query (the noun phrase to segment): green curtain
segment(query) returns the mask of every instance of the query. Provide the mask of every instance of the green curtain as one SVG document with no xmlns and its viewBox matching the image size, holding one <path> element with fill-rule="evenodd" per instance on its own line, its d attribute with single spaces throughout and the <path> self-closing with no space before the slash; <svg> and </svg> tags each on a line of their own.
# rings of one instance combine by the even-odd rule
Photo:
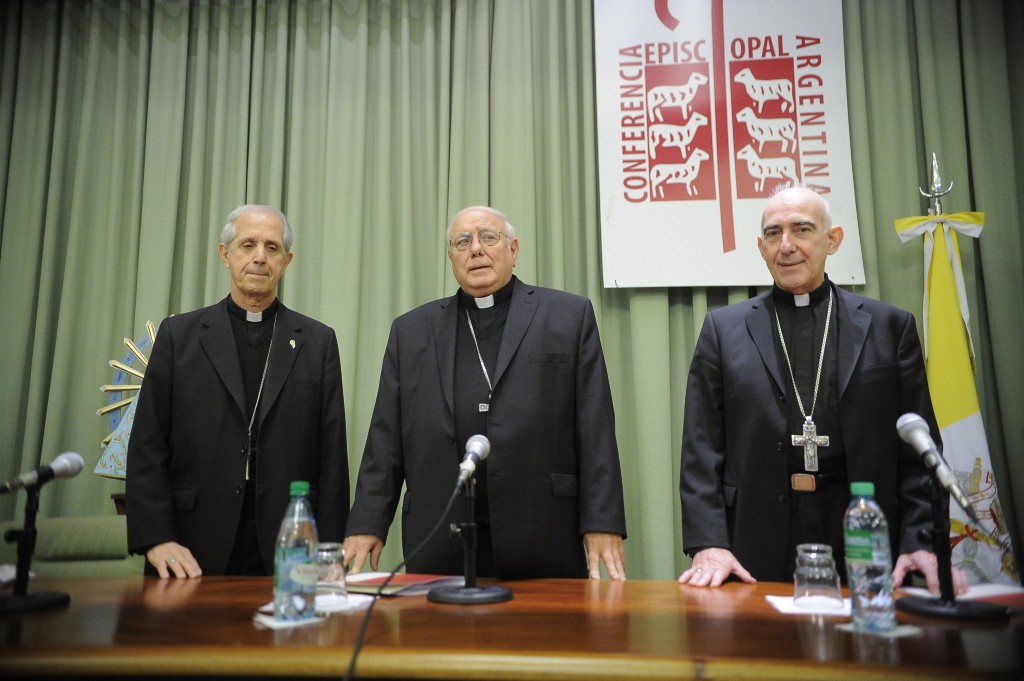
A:
<svg viewBox="0 0 1024 681">
<path fill-rule="evenodd" d="M 106 363 L 125 354 L 121 339 L 141 336 L 146 324 L 224 298 L 230 282 L 214 248 L 227 212 L 246 201 L 279 205 L 296 228 L 295 257 L 279 291 L 285 303 L 336 328 L 340 341 L 353 475 L 358 469 L 391 319 L 419 304 L 452 293 L 456 286 L 445 257 L 443 231 L 452 213 L 468 204 L 489 203 L 510 215 L 521 241 L 518 277 L 588 296 L 594 303 L 610 372 L 627 503 L 629 577 L 672 580 L 690 561 L 682 554 L 678 479 L 685 378 L 697 332 L 706 311 L 756 293 L 745 288 L 604 289 L 602 284 L 595 114 L 592 1 L 510 0 L 48 1 L 6 2 L 0 13 L 0 284 L 5 319 L 0 325 L 0 381 L 7 397 L 0 413 L 0 475 L 6 479 L 72 449 L 86 457 L 86 473 L 44 489 L 41 516 L 113 514 L 110 494 L 123 491 L 123 482 L 92 475 L 108 422 L 96 414 L 113 371 Z M 927 209 L 917 187 L 927 186 L 932 151 L 955 188 L 943 201 L 947 209 L 986 211 L 986 228 L 980 240 L 961 239 L 978 359 L 977 382 L 1004 513 L 1020 555 L 1024 486 L 1024 421 L 1015 412 L 1024 399 L 1024 368 L 1018 335 L 1024 313 L 1020 203 L 1024 188 L 1023 9 L 1011 0 L 847 0 L 843 3 L 855 186 L 867 282 L 859 291 L 922 314 L 922 245 L 899 243 L 892 221 Z M 0 519 L 21 517 L 21 497 L 0 496 Z M 382 563 L 388 569 L 402 559 L 394 527 Z M 680 253 L 679 268 L 700 254 Z"/>
</svg>

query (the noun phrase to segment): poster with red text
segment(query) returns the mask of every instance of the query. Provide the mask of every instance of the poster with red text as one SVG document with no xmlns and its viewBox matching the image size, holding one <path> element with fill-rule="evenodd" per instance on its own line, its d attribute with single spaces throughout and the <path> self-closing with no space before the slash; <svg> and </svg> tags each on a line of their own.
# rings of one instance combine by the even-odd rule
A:
<svg viewBox="0 0 1024 681">
<path fill-rule="evenodd" d="M 848 118 L 841 0 L 595 0 L 595 52 L 603 272 L 605 287 L 727 286 L 771 284 L 771 277 L 757 249 L 761 212 L 771 191 L 782 182 L 810 183 L 829 201 L 835 223 L 843 226 L 845 236 L 839 251 L 828 258 L 826 272 L 840 286 L 865 283 L 854 194 Z"/>
</svg>

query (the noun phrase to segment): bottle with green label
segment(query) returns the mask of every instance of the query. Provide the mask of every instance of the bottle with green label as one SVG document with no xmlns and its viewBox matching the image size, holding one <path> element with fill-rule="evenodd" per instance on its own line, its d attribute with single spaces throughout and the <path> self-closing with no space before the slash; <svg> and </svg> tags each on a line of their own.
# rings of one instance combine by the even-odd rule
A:
<svg viewBox="0 0 1024 681">
<path fill-rule="evenodd" d="M 283 620 L 302 620 L 314 617 L 318 569 L 315 561 L 318 533 L 315 520 L 308 497 L 310 483 L 303 481 L 292 481 L 290 488 L 291 498 L 282 522 L 276 542 L 274 578 L 274 608 L 275 618 Z"/>
<path fill-rule="evenodd" d="M 883 633 L 893 630 L 896 625 L 892 573 L 892 561 L 888 525 L 884 514 L 874 498 L 874 484 L 870 482 L 852 482 L 850 486 L 852 498 L 844 517 L 845 558 L 852 611 L 852 620 L 855 630 L 872 633 Z"/>
</svg>

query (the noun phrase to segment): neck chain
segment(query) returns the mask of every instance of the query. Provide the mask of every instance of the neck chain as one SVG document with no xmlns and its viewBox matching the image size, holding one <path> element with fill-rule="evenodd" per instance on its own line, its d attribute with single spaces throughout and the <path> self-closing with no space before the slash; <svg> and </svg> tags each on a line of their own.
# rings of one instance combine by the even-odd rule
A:
<svg viewBox="0 0 1024 681">
<path fill-rule="evenodd" d="M 792 435 L 791 439 L 793 446 L 802 446 L 804 450 L 804 463 L 806 471 L 818 471 L 817 446 L 829 446 L 829 436 L 818 436 L 816 430 L 816 426 L 813 421 L 813 415 L 819 389 L 832 309 L 833 297 L 830 289 L 825 326 L 815 381 L 813 397 L 810 412 L 805 412 L 798 388 L 777 312 L 777 309 L 773 308 L 776 324 L 781 345 L 792 382 L 797 403 L 801 414 L 804 418 L 803 431 L 802 435 Z"/>
<path fill-rule="evenodd" d="M 253 446 L 252 437 L 252 429 L 262 393 L 268 368 L 273 342 L 276 332 L 276 325 L 277 315 L 275 311 L 270 342 L 264 368 L 262 374 L 259 388 L 248 426 L 247 442 L 243 452 L 246 458 L 245 480 L 250 480 L 250 470 L 255 458 L 257 452 L 257 448 Z"/>
<path fill-rule="evenodd" d="M 479 346 L 475 332 L 468 309 L 467 308 L 466 313 L 467 321 L 482 370 L 489 389 L 488 402 L 478 404 L 478 409 L 481 413 L 489 411 L 489 402 L 493 389 Z"/>
</svg>

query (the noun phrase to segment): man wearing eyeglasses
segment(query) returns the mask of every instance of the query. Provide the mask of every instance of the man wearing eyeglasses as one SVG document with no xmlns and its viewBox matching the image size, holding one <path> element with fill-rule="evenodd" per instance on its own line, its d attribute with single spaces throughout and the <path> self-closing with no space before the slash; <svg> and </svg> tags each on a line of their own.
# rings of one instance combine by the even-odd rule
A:
<svg viewBox="0 0 1024 681">
<path fill-rule="evenodd" d="M 394 320 L 383 362 L 381 377 L 346 533 L 345 554 L 355 572 L 368 561 L 375 570 L 405 483 L 402 517 L 403 550 L 408 572 L 458 575 L 464 572 L 463 544 L 447 528 L 467 521 L 462 498 L 450 505 L 468 439 L 483 434 L 490 441 L 490 454 L 473 473 L 477 538 L 476 574 L 486 578 L 601 577 L 601 562 L 610 578 L 625 579 L 625 513 L 610 388 L 592 303 L 585 297 L 526 284 L 512 275 L 520 246 L 513 226 L 502 213 L 490 207 L 476 206 L 460 210 L 447 228 L 447 254 L 460 289 L 454 295 L 419 307 Z"/>
</svg>

